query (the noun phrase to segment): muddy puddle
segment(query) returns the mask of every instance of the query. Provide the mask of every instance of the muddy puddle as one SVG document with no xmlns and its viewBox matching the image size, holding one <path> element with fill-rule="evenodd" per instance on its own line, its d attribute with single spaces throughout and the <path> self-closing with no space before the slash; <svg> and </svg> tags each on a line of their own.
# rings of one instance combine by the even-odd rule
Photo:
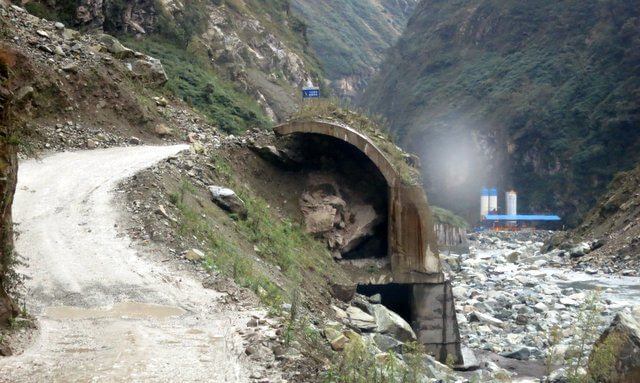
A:
<svg viewBox="0 0 640 383">
<path fill-rule="evenodd" d="M 122 302 L 116 304 L 110 308 L 84 308 L 67 306 L 49 307 L 45 309 L 45 316 L 57 320 L 74 320 L 89 319 L 112 318 L 154 319 L 165 319 L 171 317 L 179 316 L 187 312 L 179 307 L 152 304 L 133 302 Z"/>
</svg>

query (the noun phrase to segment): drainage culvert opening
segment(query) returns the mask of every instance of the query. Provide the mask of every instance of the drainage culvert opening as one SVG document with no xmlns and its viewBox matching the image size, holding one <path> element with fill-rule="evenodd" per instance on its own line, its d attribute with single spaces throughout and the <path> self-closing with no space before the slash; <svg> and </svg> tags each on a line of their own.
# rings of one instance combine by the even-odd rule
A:
<svg viewBox="0 0 640 383">
<path fill-rule="evenodd" d="M 406 284 L 389 284 L 385 285 L 358 285 L 357 289 L 357 293 L 371 297 L 377 294 L 380 294 L 382 304 L 390 310 L 398 314 L 408 323 L 412 325 L 414 315 L 411 304 L 412 294 L 412 285 Z"/>
</svg>

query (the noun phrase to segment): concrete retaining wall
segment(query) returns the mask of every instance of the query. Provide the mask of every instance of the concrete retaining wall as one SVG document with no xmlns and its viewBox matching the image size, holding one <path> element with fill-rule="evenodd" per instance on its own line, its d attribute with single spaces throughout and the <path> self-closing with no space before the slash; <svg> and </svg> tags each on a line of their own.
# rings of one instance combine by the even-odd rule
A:
<svg viewBox="0 0 640 383">
<path fill-rule="evenodd" d="M 467 233 L 466 229 L 443 223 L 434 223 L 434 229 L 437 239 L 439 251 L 449 252 L 457 254 L 464 254 L 469 252 L 469 246 L 467 238 Z"/>
</svg>

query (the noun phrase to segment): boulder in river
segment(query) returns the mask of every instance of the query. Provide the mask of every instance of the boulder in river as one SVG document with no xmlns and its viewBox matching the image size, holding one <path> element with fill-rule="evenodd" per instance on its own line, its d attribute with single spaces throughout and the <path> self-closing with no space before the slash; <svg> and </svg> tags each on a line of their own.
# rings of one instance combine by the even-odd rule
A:
<svg viewBox="0 0 640 383">
<path fill-rule="evenodd" d="M 518 348 L 511 352 L 507 352 L 502 354 L 504 357 L 513 359 L 522 360 L 528 360 L 536 357 L 540 355 L 540 351 L 535 348 L 526 346 L 523 346 Z"/>
</svg>

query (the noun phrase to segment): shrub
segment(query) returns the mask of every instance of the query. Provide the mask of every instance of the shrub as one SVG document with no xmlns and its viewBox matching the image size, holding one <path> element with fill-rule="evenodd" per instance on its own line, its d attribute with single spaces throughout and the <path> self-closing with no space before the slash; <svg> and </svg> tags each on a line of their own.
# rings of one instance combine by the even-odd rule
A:
<svg viewBox="0 0 640 383">
<path fill-rule="evenodd" d="M 180 46 L 166 39 L 150 37 L 141 41 L 131 39 L 127 40 L 127 44 L 135 48 L 161 60 L 169 78 L 165 88 L 176 96 L 195 107 L 223 130 L 230 133 L 239 133 L 251 127 L 267 127 L 271 124 L 257 103 L 246 95 L 235 89 L 233 85 L 220 78 L 209 64 L 196 54 L 187 52 L 188 48 Z"/>
<path fill-rule="evenodd" d="M 602 320 L 600 316 L 601 311 L 600 298 L 601 294 L 598 290 L 588 296 L 580 309 L 574 326 L 575 334 L 565 356 L 567 364 L 567 378 L 570 383 L 590 383 L 589 377 L 585 373 L 589 349 L 595 341 L 598 334 L 598 327 L 602 324 Z"/>
</svg>

